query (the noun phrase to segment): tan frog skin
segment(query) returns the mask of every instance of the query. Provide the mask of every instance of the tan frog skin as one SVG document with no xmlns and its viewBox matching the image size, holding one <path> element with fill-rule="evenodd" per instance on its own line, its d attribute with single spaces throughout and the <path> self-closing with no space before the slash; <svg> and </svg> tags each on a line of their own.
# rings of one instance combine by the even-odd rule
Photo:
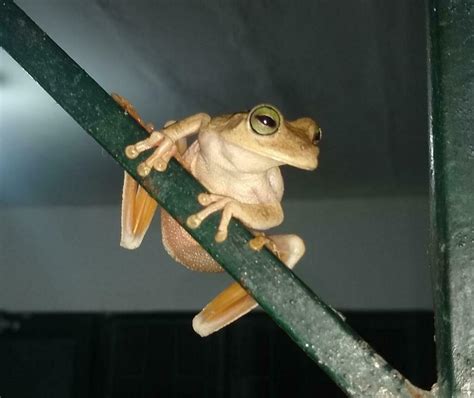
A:
<svg viewBox="0 0 474 398">
<path fill-rule="evenodd" d="M 136 158 L 141 152 L 153 150 L 151 154 L 138 168 L 139 175 L 145 176 L 154 170 L 158 172 L 165 170 L 172 155 L 201 182 L 209 192 L 200 194 L 197 199 L 203 207 L 201 211 L 188 217 L 187 224 L 189 228 L 198 228 L 203 220 L 214 212 L 221 211 L 221 220 L 214 239 L 219 243 L 227 239 L 227 228 L 231 218 L 236 218 L 254 232 L 256 236 L 249 245 L 256 251 L 267 245 L 288 267 L 293 268 L 305 252 L 304 242 L 297 235 L 275 235 L 266 237 L 260 232 L 281 224 L 284 218 L 281 203 L 284 187 L 279 166 L 288 165 L 307 170 L 313 170 L 317 168 L 321 130 L 311 118 L 302 118 L 288 122 L 275 107 L 266 104 L 258 105 L 248 112 L 241 112 L 211 118 L 208 114 L 200 113 L 177 122 L 173 121 L 166 123 L 162 130 L 154 131 L 152 124 L 145 125 L 132 106 L 123 98 L 114 93 L 113 98 L 150 133 L 150 137 L 126 148 L 126 155 L 130 158 Z M 137 248 L 145 235 L 156 208 L 156 203 L 129 175 L 125 174 L 122 205 L 122 246 L 129 249 Z M 237 319 L 258 305 L 237 283 L 233 283 L 205 307 L 193 320 L 193 326 L 196 332 L 202 336 L 209 335 Z M 163 209 L 161 213 L 162 237 L 164 247 L 173 259 L 192 270 L 210 272 L 222 271 L 220 265 Z M 186 149 L 185 137 L 197 133 L 197 138 L 190 147 Z"/>
</svg>

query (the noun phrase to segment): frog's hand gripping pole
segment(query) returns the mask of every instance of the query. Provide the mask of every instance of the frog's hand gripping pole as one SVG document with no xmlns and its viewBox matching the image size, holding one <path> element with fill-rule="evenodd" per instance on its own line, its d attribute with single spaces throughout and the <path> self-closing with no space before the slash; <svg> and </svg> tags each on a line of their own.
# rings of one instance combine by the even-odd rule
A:
<svg viewBox="0 0 474 398">
<path fill-rule="evenodd" d="M 234 219 L 229 226 L 229 236 L 225 242 L 215 243 L 214 236 L 218 225 L 219 215 L 212 216 L 197 229 L 187 229 L 185 219 L 201 209 L 196 199 L 198 194 L 206 190 L 172 158 L 164 173 L 155 172 L 142 179 L 135 170 L 142 159 L 129 160 L 124 154 L 124 148 L 146 137 L 147 133 L 136 121 L 126 115 L 111 97 L 43 32 L 25 13 L 10 0 L 1 0 L 0 5 L 0 44 L 89 134 L 93 136 L 130 175 L 210 253 L 255 299 L 261 306 L 309 356 L 323 368 L 328 374 L 349 396 L 368 397 L 421 397 L 428 393 L 414 387 L 398 372 L 392 368 L 342 320 L 340 316 L 322 301 L 268 250 L 256 252 L 249 248 L 248 243 L 254 236 Z"/>
</svg>

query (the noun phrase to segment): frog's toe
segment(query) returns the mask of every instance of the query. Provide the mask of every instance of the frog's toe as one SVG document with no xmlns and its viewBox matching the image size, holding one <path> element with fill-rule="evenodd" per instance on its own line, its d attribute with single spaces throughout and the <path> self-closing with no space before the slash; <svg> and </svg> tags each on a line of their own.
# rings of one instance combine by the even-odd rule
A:
<svg viewBox="0 0 474 398">
<path fill-rule="evenodd" d="M 199 203 L 203 206 L 206 206 L 212 203 L 211 196 L 210 194 L 204 193 L 200 193 L 197 198 Z"/>
<path fill-rule="evenodd" d="M 166 170 L 167 166 L 167 162 L 163 159 L 157 159 L 154 163 L 153 165 L 154 169 L 160 172 L 162 172 Z"/>
<path fill-rule="evenodd" d="M 196 214 L 195 214 L 188 217 L 186 223 L 188 227 L 194 229 L 199 227 L 202 221 L 202 219 Z"/>
<path fill-rule="evenodd" d="M 262 250 L 265 246 L 274 254 L 281 260 L 281 254 L 276 243 L 270 238 L 266 236 L 263 233 L 259 232 L 258 235 L 249 241 L 249 245 L 252 250 L 258 251 Z"/>
<path fill-rule="evenodd" d="M 264 247 L 267 242 L 268 238 L 267 238 L 263 235 L 258 235 L 249 241 L 249 245 L 251 249 L 255 251 L 259 251 Z"/>
<path fill-rule="evenodd" d="M 217 202 L 221 202 L 225 204 L 229 202 L 229 198 L 226 196 L 216 194 L 204 193 L 200 193 L 197 199 L 199 203 L 203 206 L 208 206 L 213 203 Z"/>
<path fill-rule="evenodd" d="M 215 241 L 219 243 L 220 243 L 226 240 L 228 235 L 227 230 L 218 230 L 218 231 L 215 236 Z"/>
<path fill-rule="evenodd" d="M 160 158 L 159 156 L 156 160 L 154 160 L 153 166 L 157 171 L 162 172 L 166 170 L 169 162 L 172 156 L 173 156 L 177 153 L 177 149 L 176 145 L 173 145 L 171 149 L 163 154 Z"/>
<path fill-rule="evenodd" d="M 145 177 L 149 175 L 151 171 L 151 167 L 149 166 L 144 162 L 139 165 L 137 169 L 138 174 L 142 177 Z"/>
<path fill-rule="evenodd" d="M 255 301 L 238 283 L 233 283 L 210 302 L 193 320 L 193 328 L 200 336 L 205 337 L 217 331 L 236 320 L 250 311 L 258 305 Z"/>
<path fill-rule="evenodd" d="M 162 141 L 164 136 L 159 131 L 154 131 L 150 136 L 150 137 L 144 140 L 135 143 L 135 144 L 127 146 L 125 149 L 125 154 L 129 159 L 133 159 L 137 158 L 139 154 L 147 150 L 148 150 L 157 145 Z"/>
<path fill-rule="evenodd" d="M 136 149 L 135 145 L 130 145 L 126 147 L 125 152 L 126 156 L 130 159 L 134 159 L 138 157 L 139 153 L 140 152 Z"/>
<path fill-rule="evenodd" d="M 152 155 L 147 158 L 145 162 L 141 163 L 138 168 L 138 172 L 140 176 L 145 177 L 150 173 L 152 168 L 160 172 L 165 171 L 169 162 L 171 157 L 175 155 L 177 151 L 177 147 L 172 143 L 163 143 L 164 140 L 161 141 L 162 144 L 154 151 Z M 138 144 L 135 144 L 134 148 L 130 148 L 129 151 L 131 155 L 134 155 L 134 149 L 139 153 L 144 150 L 138 147 Z M 130 147 L 127 147 L 126 152 L 127 154 L 127 149 Z"/>
</svg>

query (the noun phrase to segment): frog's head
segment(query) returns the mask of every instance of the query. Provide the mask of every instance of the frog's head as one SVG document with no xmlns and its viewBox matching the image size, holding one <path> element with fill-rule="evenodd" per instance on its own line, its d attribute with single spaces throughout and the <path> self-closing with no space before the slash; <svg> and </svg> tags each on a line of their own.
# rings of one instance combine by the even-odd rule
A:
<svg viewBox="0 0 474 398">
<path fill-rule="evenodd" d="M 234 121 L 235 125 L 223 132 L 227 141 L 254 153 L 274 160 L 281 164 L 287 164 L 302 169 L 313 170 L 317 167 L 319 150 L 318 145 L 322 134 L 321 130 L 311 118 L 301 118 L 294 121 L 286 121 L 278 110 L 270 104 L 260 104 L 247 113 L 241 113 Z"/>
</svg>

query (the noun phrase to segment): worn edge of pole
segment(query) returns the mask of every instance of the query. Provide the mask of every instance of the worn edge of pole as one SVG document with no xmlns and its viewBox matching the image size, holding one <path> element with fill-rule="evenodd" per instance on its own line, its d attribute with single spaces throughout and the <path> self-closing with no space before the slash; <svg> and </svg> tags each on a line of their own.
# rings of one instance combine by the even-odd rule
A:
<svg viewBox="0 0 474 398">
<path fill-rule="evenodd" d="M 430 154 L 430 250 L 435 322 L 438 380 L 436 388 L 439 397 L 463 397 L 474 396 L 474 302 L 472 292 L 474 284 L 474 137 L 472 133 L 474 100 L 474 0 L 447 1 L 443 0 L 430 0 L 428 4 L 429 27 L 428 32 L 428 42 Z"/>
<path fill-rule="evenodd" d="M 445 297 L 442 293 L 445 288 L 442 283 L 437 272 L 439 258 L 444 257 L 444 253 L 438 249 L 439 245 L 438 242 L 443 241 L 438 232 L 445 230 L 443 219 L 438 220 L 437 215 L 437 210 L 441 205 L 442 197 L 435 201 L 435 193 L 438 184 L 435 177 L 434 152 L 434 144 L 433 125 L 437 123 L 438 112 L 434 112 L 435 105 L 434 100 L 438 95 L 438 68 L 434 61 L 439 55 L 437 32 L 437 11 L 435 0 L 429 0 L 427 3 L 427 20 L 428 78 L 428 107 L 429 119 L 430 181 L 430 241 L 432 292 L 434 304 L 434 314 L 436 349 L 437 375 L 437 382 L 435 388 L 439 397 L 448 397 L 447 392 L 451 387 L 447 385 L 446 381 L 451 379 L 448 373 L 453 368 L 449 365 L 449 354 L 446 356 L 445 346 L 449 346 L 449 335 L 445 332 L 449 330 L 442 315 L 446 307 L 446 302 Z M 441 153 L 437 150 L 436 156 L 441 156 Z"/>
<path fill-rule="evenodd" d="M 164 173 L 153 172 L 146 178 L 138 176 L 136 169 L 143 156 L 132 161 L 124 156 L 124 147 L 148 136 L 146 132 L 122 110 L 104 90 L 61 49 L 11 0 L 0 0 L 0 44 L 46 91 L 64 109 L 134 178 L 219 262 L 226 271 L 248 291 L 271 317 L 295 342 L 299 347 L 323 369 L 347 395 L 361 397 L 422 397 L 430 394 L 413 385 L 382 358 L 348 326 L 339 314 L 319 299 L 298 277 L 266 249 L 259 252 L 252 251 L 247 244 L 253 235 L 234 219 L 229 226 L 229 237 L 224 243 L 215 243 L 214 238 L 220 215 L 213 215 L 196 230 L 189 229 L 184 222 L 188 216 L 201 208 L 195 199 L 205 189 L 173 159 Z"/>
</svg>

